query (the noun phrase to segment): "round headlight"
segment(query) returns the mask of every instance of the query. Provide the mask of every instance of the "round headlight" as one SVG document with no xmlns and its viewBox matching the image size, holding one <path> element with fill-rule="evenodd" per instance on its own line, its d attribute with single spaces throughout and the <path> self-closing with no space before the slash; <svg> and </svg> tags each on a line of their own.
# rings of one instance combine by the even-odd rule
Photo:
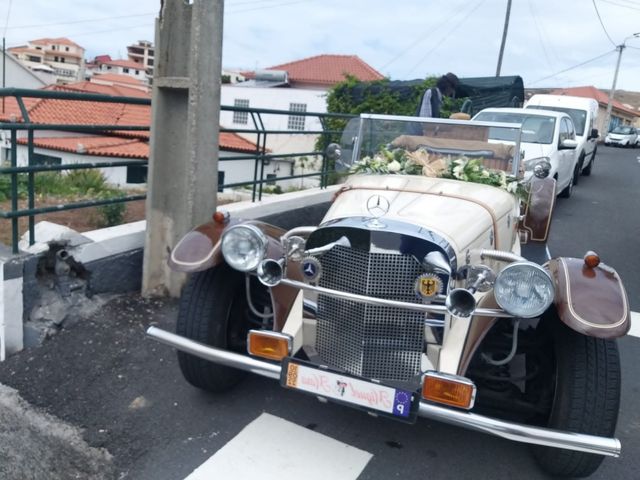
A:
<svg viewBox="0 0 640 480">
<path fill-rule="evenodd" d="M 223 234 L 221 249 L 226 262 L 234 269 L 244 272 L 256 269 L 265 256 L 268 241 L 263 232 L 253 225 L 238 225 L 230 228 Z"/>
<path fill-rule="evenodd" d="M 494 287 L 494 295 L 499 306 L 512 315 L 524 318 L 531 318 L 539 316 L 550 306 L 554 299 L 554 288 L 553 283 L 549 275 L 543 268 L 536 264 L 528 262 L 515 262 L 504 268 L 498 275 Z"/>
</svg>

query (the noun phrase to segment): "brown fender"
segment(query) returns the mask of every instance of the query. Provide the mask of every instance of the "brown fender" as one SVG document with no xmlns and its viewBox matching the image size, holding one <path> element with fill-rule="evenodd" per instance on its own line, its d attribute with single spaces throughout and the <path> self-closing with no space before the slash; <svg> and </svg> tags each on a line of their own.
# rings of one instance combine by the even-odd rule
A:
<svg viewBox="0 0 640 480">
<path fill-rule="evenodd" d="M 263 231 L 269 241 L 267 249 L 267 258 L 278 259 L 282 258 L 284 254 L 279 238 L 286 232 L 282 229 L 256 220 L 246 221 L 232 218 L 228 223 L 222 224 L 215 222 L 209 222 L 195 228 L 184 236 L 172 251 L 168 263 L 172 270 L 189 273 L 207 270 L 223 262 L 224 260 L 221 252 L 220 239 L 225 230 L 234 225 L 245 223 L 254 225 Z M 270 288 L 274 313 L 274 330 L 281 331 L 297 296 L 298 289 L 282 285 Z M 296 280 L 303 280 L 296 265 L 291 265 L 288 269 L 288 276 Z"/>
<path fill-rule="evenodd" d="M 613 268 L 602 264 L 594 268 L 587 267 L 582 259 L 570 258 L 557 258 L 549 261 L 548 268 L 555 285 L 555 304 L 560 320 L 574 330 L 585 335 L 607 339 L 621 337 L 629 331 L 631 325 L 629 305 L 626 291 L 618 274 Z"/>
<path fill-rule="evenodd" d="M 551 218 L 555 202 L 556 195 L 555 191 L 556 187 L 556 183 L 555 179 L 547 177 L 543 179 L 534 177 L 530 184 L 530 190 L 523 221 L 521 222 L 520 229 L 527 232 L 528 241 L 539 242 L 546 242 L 548 237 L 551 223 Z"/>
</svg>

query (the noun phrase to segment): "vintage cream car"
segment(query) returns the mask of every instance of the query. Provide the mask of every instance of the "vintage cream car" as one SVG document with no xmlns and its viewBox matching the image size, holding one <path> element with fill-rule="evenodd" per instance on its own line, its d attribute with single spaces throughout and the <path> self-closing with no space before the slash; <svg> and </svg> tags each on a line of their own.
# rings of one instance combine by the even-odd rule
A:
<svg viewBox="0 0 640 480">
<path fill-rule="evenodd" d="M 489 141 L 496 129 L 509 129 L 511 137 L 519 139 L 520 125 L 364 115 L 347 129 L 342 146 L 331 145 L 327 153 L 338 168 L 351 170 L 321 224 L 286 231 L 258 221 L 243 221 L 218 210 L 212 222 L 193 229 L 176 246 L 169 261 L 173 269 L 191 274 L 182 294 L 176 334 L 150 326 L 147 335 L 178 350 L 179 365 L 188 383 L 215 393 L 230 389 L 248 372 L 279 380 L 282 386 L 377 415 L 412 423 L 422 416 L 532 445 L 533 454 L 544 470 L 559 476 L 589 476 L 606 456 L 619 456 L 622 445 L 614 437 L 620 398 L 620 366 L 615 338 L 626 334 L 631 324 L 626 293 L 617 272 L 589 251 L 584 258 L 543 258 L 555 196 L 555 181 L 547 176 L 549 165 L 543 161 L 535 167 L 537 177 L 530 185 L 522 186 L 518 143 L 509 146 Z"/>
</svg>

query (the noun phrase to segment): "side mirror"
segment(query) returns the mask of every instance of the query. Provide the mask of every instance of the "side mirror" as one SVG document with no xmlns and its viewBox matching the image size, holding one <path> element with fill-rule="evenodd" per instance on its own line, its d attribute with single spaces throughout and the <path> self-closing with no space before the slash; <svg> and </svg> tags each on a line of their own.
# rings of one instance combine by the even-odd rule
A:
<svg viewBox="0 0 640 480">
<path fill-rule="evenodd" d="M 563 150 L 570 149 L 576 149 L 579 143 L 575 140 L 569 139 L 564 139 L 560 144 L 559 149 Z"/>
<path fill-rule="evenodd" d="M 598 139 L 599 135 L 599 133 L 598 129 L 594 128 L 593 128 L 590 133 L 589 139 Z"/>
</svg>

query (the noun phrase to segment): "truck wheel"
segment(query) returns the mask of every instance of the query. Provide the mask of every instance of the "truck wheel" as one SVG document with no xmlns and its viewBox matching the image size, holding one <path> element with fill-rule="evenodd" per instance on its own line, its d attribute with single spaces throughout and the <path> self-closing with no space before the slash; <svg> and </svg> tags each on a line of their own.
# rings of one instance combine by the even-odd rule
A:
<svg viewBox="0 0 640 480">
<path fill-rule="evenodd" d="M 586 336 L 573 331 L 554 316 L 546 319 L 551 326 L 553 342 L 554 372 L 550 379 L 555 387 L 551 409 L 546 426 L 554 429 L 610 437 L 614 435 L 617 421 L 620 399 L 620 363 L 616 340 L 607 340 Z M 592 474 L 600 465 L 605 457 L 599 455 L 548 447 L 532 446 L 535 459 L 544 470 L 554 476 L 571 477 L 586 477 Z"/>
<path fill-rule="evenodd" d="M 575 170 L 572 174 L 572 177 L 569 182 L 567 186 L 563 189 L 559 195 L 562 198 L 567 198 L 567 199 L 571 197 L 574 184 L 574 180 L 576 175 Z"/>
<path fill-rule="evenodd" d="M 594 164 L 597 150 L 597 147 L 595 147 L 591 157 L 591 159 L 587 167 L 585 167 L 582 173 L 586 176 L 590 176 L 592 172 L 592 168 Z"/>
<path fill-rule="evenodd" d="M 176 330 L 177 334 L 214 347 L 244 353 L 246 348 L 243 343 L 246 339 L 247 325 L 245 312 L 246 308 L 244 276 L 233 270 L 224 263 L 208 270 L 194 273 L 188 279 L 181 296 Z M 221 392 L 231 389 L 245 377 L 245 372 L 232 368 L 216 364 L 186 353 L 177 351 L 179 366 L 185 379 L 194 386 L 210 392 Z"/>
<path fill-rule="evenodd" d="M 576 165 L 573 177 L 573 186 L 577 186 L 579 182 L 580 176 L 584 162 L 584 153 L 582 153 Z"/>
</svg>

